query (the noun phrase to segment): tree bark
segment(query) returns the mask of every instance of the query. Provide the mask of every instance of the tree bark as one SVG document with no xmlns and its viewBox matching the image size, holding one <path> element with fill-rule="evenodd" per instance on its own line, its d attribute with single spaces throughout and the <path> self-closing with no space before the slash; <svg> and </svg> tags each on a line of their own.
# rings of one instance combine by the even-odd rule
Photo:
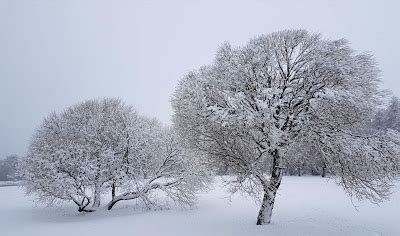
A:
<svg viewBox="0 0 400 236">
<path fill-rule="evenodd" d="M 100 160 L 99 153 L 96 153 L 95 156 L 96 156 L 97 164 L 97 171 L 95 179 L 95 189 L 93 202 L 92 206 L 93 208 L 97 208 L 100 207 L 100 197 L 101 199 L 100 192 L 101 191 L 100 188 L 101 188 L 100 179 L 101 174 L 100 172 L 101 168 L 101 164 Z"/>
<path fill-rule="evenodd" d="M 94 198 L 93 202 L 92 207 L 96 208 L 100 207 L 100 197 L 101 199 L 100 192 L 100 187 L 97 183 L 95 186 Z"/>
<path fill-rule="evenodd" d="M 114 197 L 113 200 L 110 201 L 107 207 L 108 210 L 111 210 L 115 204 L 119 201 L 124 200 L 122 199 L 117 199 L 116 201 Z"/>
<path fill-rule="evenodd" d="M 112 202 L 115 198 L 115 194 L 116 196 L 115 191 L 115 182 L 114 184 L 113 182 L 111 191 L 112 197 Z"/>
<path fill-rule="evenodd" d="M 323 179 L 326 175 L 326 164 L 324 164 L 324 166 L 322 168 L 322 172 L 321 176 Z"/>
<path fill-rule="evenodd" d="M 282 158 L 279 154 L 277 148 L 272 152 L 273 162 L 273 166 L 270 180 L 268 182 L 263 184 L 264 191 L 264 195 L 261 207 L 258 215 L 256 224 L 259 225 L 269 224 L 271 221 L 272 212 L 274 205 L 276 194 L 279 187 L 281 183 L 282 175 Z"/>
</svg>

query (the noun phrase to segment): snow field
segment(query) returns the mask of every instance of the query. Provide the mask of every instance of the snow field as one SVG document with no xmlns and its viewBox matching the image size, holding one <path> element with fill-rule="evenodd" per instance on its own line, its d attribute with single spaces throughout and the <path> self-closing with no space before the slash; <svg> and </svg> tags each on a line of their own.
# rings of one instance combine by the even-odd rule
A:
<svg viewBox="0 0 400 236">
<path fill-rule="evenodd" d="M 394 193 L 389 201 L 384 202 L 379 206 L 366 202 L 351 201 L 339 187 L 335 185 L 333 181 L 317 177 L 299 177 L 285 176 L 277 197 L 271 224 L 263 226 L 256 226 L 255 222 L 259 207 L 252 198 L 239 195 L 230 196 L 222 186 L 221 178 L 216 178 L 213 189 L 200 195 L 198 205 L 191 209 L 183 209 L 172 206 L 170 210 L 156 210 L 146 211 L 136 206 L 134 201 L 127 201 L 115 206 L 115 210 L 107 211 L 103 206 L 99 211 L 92 213 L 78 213 L 74 204 L 66 204 L 61 207 L 50 207 L 36 206 L 31 197 L 26 197 L 22 189 L 16 186 L 0 188 L 0 200 L 2 204 L 0 212 L 0 235 L 5 236 L 37 235 L 44 236 L 97 235 L 172 235 L 176 236 L 193 235 L 230 235 L 234 236 L 251 235 L 400 235 L 400 182 L 394 189 Z M 353 205 L 357 205 L 357 211 Z"/>
</svg>

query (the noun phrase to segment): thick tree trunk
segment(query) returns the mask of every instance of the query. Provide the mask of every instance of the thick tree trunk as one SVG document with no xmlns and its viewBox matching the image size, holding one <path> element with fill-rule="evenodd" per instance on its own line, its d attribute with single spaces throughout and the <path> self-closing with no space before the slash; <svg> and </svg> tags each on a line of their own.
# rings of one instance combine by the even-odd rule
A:
<svg viewBox="0 0 400 236">
<path fill-rule="evenodd" d="M 274 205 L 276 194 L 279 187 L 281 183 L 282 175 L 282 157 L 281 157 L 276 149 L 272 152 L 273 160 L 273 166 L 270 180 L 263 186 L 264 190 L 264 195 L 262 203 L 257 219 L 257 225 L 269 224 L 271 221 L 272 212 Z"/>
<path fill-rule="evenodd" d="M 258 225 L 269 224 L 271 220 L 273 206 L 274 206 L 275 195 L 270 193 L 267 191 L 265 191 L 264 194 L 263 201 L 258 215 L 256 224 Z"/>
</svg>

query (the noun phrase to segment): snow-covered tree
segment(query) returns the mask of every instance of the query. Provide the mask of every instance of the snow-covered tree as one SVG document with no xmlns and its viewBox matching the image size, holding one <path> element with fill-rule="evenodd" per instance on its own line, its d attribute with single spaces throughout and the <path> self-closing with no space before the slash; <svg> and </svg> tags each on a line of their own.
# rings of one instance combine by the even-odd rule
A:
<svg viewBox="0 0 400 236">
<path fill-rule="evenodd" d="M 388 196 L 391 180 L 396 174 L 398 162 L 398 133 L 364 133 L 359 124 L 374 111 L 381 100 L 382 94 L 378 89 L 379 77 L 375 61 L 370 54 L 356 54 L 344 39 L 332 41 L 323 39 L 317 34 L 311 34 L 304 30 L 287 30 L 257 37 L 242 47 L 233 47 L 228 44 L 223 45 L 218 51 L 214 63 L 187 74 L 180 82 L 172 100 L 174 111 L 174 124 L 180 137 L 189 148 L 202 152 L 208 156 L 211 164 L 228 164 L 230 170 L 237 174 L 236 180 L 232 181 L 232 190 L 243 190 L 258 197 L 263 193 L 257 224 L 270 223 L 276 195 L 282 179 L 286 153 L 296 140 L 306 136 L 308 140 L 312 140 L 320 153 L 328 171 L 337 177 L 338 183 L 352 196 L 378 201 Z M 272 163 L 269 178 L 265 174 L 265 162 L 266 158 Z"/>
<path fill-rule="evenodd" d="M 119 99 L 105 99 L 101 100 L 92 100 L 73 106 L 60 114 L 53 113 L 46 118 L 36 132 L 31 143 L 27 156 L 22 165 L 22 172 L 27 182 L 28 193 L 36 194 L 41 201 L 71 200 L 78 205 L 78 211 L 94 211 L 88 206 L 92 203 L 94 208 L 100 206 L 100 195 L 105 186 L 112 178 L 110 166 L 115 165 L 124 147 L 126 128 L 125 124 L 136 118 L 137 114 L 130 107 L 124 105 Z"/>
<path fill-rule="evenodd" d="M 22 173 L 27 183 L 28 192 L 36 195 L 40 201 L 53 202 L 61 200 L 71 200 L 78 206 L 78 210 L 89 212 L 100 206 L 100 200 L 103 193 L 111 193 L 110 209 L 117 201 L 133 199 L 133 192 L 142 191 L 137 196 L 144 200 L 150 200 L 150 190 L 158 188 L 162 190 L 178 202 L 194 202 L 195 194 L 203 185 L 201 168 L 194 168 L 196 162 L 195 158 L 190 159 L 183 155 L 178 145 L 172 138 L 172 134 L 164 128 L 156 121 L 139 115 L 129 106 L 125 105 L 118 99 L 111 99 L 107 98 L 100 100 L 90 100 L 71 107 L 60 114 L 53 113 L 45 119 L 36 132 L 31 143 L 27 157 L 22 164 Z M 124 195 L 116 195 L 120 191 L 126 191 Z"/>
<path fill-rule="evenodd" d="M 157 203 L 157 195 L 161 194 L 169 198 L 179 205 L 191 206 L 196 199 L 196 193 L 205 188 L 208 181 L 208 175 L 197 156 L 186 153 L 180 146 L 175 137 L 173 130 L 164 127 L 155 120 L 150 120 L 141 127 L 142 130 L 140 139 L 130 146 L 126 162 L 120 166 L 121 170 L 125 175 L 118 187 L 119 194 L 113 194 L 108 206 L 109 211 L 119 201 L 136 199 L 140 200 L 149 207 Z"/>
</svg>

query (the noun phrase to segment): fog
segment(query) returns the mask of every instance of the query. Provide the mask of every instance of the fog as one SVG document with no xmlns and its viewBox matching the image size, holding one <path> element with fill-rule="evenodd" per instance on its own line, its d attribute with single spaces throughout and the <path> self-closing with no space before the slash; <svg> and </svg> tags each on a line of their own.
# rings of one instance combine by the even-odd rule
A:
<svg viewBox="0 0 400 236">
<path fill-rule="evenodd" d="M 211 62 L 218 47 L 226 40 L 235 45 L 245 44 L 251 37 L 284 29 L 302 28 L 321 33 L 323 37 L 332 39 L 347 38 L 356 50 L 372 52 L 376 58 L 382 71 L 383 88 L 391 89 L 395 95 L 400 95 L 400 84 L 397 74 L 400 64 L 397 57 L 400 53 L 398 45 L 400 41 L 398 1 L 281 1 L 160 1 L 109 1 L 1 0 L 0 8 L 0 159 L 12 153 L 23 155 L 26 151 L 31 135 L 44 117 L 52 111 L 61 111 L 71 105 L 90 98 L 119 97 L 142 113 L 159 119 L 170 125 L 172 113 L 170 98 L 179 79 L 189 71 Z"/>
</svg>

